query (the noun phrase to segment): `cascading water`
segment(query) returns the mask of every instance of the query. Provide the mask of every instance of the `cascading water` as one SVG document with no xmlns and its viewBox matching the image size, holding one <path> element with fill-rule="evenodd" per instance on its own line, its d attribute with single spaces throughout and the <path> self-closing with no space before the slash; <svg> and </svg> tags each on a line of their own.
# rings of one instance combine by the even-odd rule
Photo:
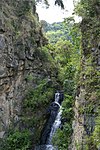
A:
<svg viewBox="0 0 100 150">
<path fill-rule="evenodd" d="M 53 137 L 56 131 L 59 127 L 61 124 L 61 117 L 62 111 L 60 110 L 53 125 L 51 130 L 48 144 L 51 144 L 52 140 Z"/>
<path fill-rule="evenodd" d="M 60 108 L 61 108 L 61 104 L 63 100 L 63 94 L 61 92 L 57 92 L 56 94 L 55 92 L 55 101 L 51 103 L 51 105 L 49 107 L 49 117 L 43 129 L 40 140 L 40 145 L 35 148 L 35 150 L 57 150 L 57 147 L 53 147 L 51 141 L 52 143 L 52 139 L 54 134 L 59 127 L 61 123 L 61 114 L 62 112 Z"/>
</svg>

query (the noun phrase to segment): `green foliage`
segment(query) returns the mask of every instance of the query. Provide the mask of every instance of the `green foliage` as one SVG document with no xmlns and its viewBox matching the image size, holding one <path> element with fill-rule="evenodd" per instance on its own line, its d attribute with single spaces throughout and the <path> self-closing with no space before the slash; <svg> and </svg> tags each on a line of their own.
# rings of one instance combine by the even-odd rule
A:
<svg viewBox="0 0 100 150">
<path fill-rule="evenodd" d="M 98 114 L 95 120 L 95 128 L 93 132 L 92 134 L 91 132 L 91 136 L 87 136 L 86 140 L 86 144 L 87 150 L 89 150 L 93 149 L 98 150 L 100 147 L 100 107 L 97 111 L 97 115 Z"/>
<path fill-rule="evenodd" d="M 98 111 L 99 116 L 98 114 L 98 117 L 96 117 L 96 124 L 94 132 L 93 133 L 93 137 L 92 135 L 94 145 L 96 145 L 96 148 L 99 149 L 100 147 L 100 108 Z"/>
<path fill-rule="evenodd" d="M 80 0 L 80 1 L 76 7 L 75 10 L 77 14 L 83 18 L 81 25 L 82 37 L 82 46 L 83 52 L 82 52 L 85 57 L 85 58 L 82 63 L 82 68 L 80 76 L 81 76 L 80 81 L 80 85 L 83 86 L 84 86 L 86 92 L 85 95 L 85 107 L 83 107 L 83 106 L 79 108 L 79 112 L 80 114 L 84 114 L 86 117 L 85 121 L 86 127 L 87 128 L 91 130 L 91 128 L 95 127 L 94 131 L 90 131 L 89 135 L 87 135 L 87 139 L 84 135 L 84 139 L 86 139 L 86 145 L 85 149 L 89 150 L 94 149 L 96 150 L 100 148 L 100 125 L 100 111 L 98 111 L 100 95 L 98 91 L 100 91 L 100 82 L 99 78 L 100 72 L 97 68 L 98 64 L 96 63 L 96 59 L 98 59 L 98 52 L 95 51 L 92 55 L 91 49 L 97 45 L 100 38 L 99 39 L 100 35 L 99 29 L 100 23 L 99 19 L 100 15 L 100 1 L 98 0 Z M 91 124 L 88 122 L 92 121 L 92 123 Z M 93 125 L 93 122 L 95 122 L 95 125 Z M 91 117 L 88 116 L 90 115 Z"/>
<path fill-rule="evenodd" d="M 99 15 L 99 13 L 100 1 L 98 0 L 82 0 L 79 2 L 78 3 L 75 9 L 75 11 L 76 13 L 84 18 L 85 16 L 85 18 L 88 17 L 96 17 L 94 16 Z"/>
<path fill-rule="evenodd" d="M 38 108 L 43 106 L 44 104 L 44 106 L 47 105 L 48 101 L 48 97 L 49 99 L 52 98 L 52 93 L 53 95 L 52 91 L 53 92 L 51 88 L 49 86 L 48 88 L 48 84 L 47 80 L 43 80 L 43 82 L 42 80 L 34 90 L 32 89 L 31 88 L 26 96 L 26 100 L 25 98 L 23 105 L 24 109 L 27 108 L 34 110 L 33 111 Z"/>
<path fill-rule="evenodd" d="M 64 123 L 61 129 L 58 129 L 55 135 L 54 134 L 53 143 L 54 145 L 58 146 L 59 150 L 67 150 L 69 145 L 71 141 L 72 127 L 72 122 L 74 113 L 73 112 L 73 108 L 72 108 L 74 103 L 73 101 L 73 97 L 74 93 L 76 80 L 78 80 L 78 78 L 77 76 L 79 72 L 80 68 L 79 69 L 80 56 L 80 52 L 81 46 L 80 48 L 81 38 L 81 34 L 79 28 L 79 24 L 75 24 L 73 18 L 68 18 L 70 19 L 66 19 L 64 23 L 55 23 L 51 25 L 47 24 L 46 25 L 45 30 L 47 30 L 47 34 L 46 32 L 47 37 L 49 37 L 51 43 L 48 46 L 49 51 L 51 54 L 54 61 L 57 65 L 58 69 L 57 80 L 63 88 L 65 97 L 62 106 L 62 111 L 63 109 L 62 116 L 62 120 L 64 120 Z"/>
<path fill-rule="evenodd" d="M 64 82 L 64 84 L 63 84 L 65 92 L 70 95 L 73 95 L 73 92 L 75 88 L 75 84 L 74 81 L 69 79 L 70 80 L 66 79 Z"/>
<path fill-rule="evenodd" d="M 46 116 L 45 111 L 51 101 L 53 97 L 54 91 L 52 90 L 54 90 L 52 86 L 53 86 L 52 82 L 50 80 L 48 83 L 48 79 L 44 78 L 46 79 L 40 79 L 37 83 L 37 85 L 35 89 L 29 89 L 29 90 L 24 101 L 23 102 L 22 107 L 23 105 L 22 111 L 23 109 L 21 119 L 22 124 L 26 126 L 29 129 L 35 129 L 34 132 L 34 143 L 38 143 L 39 141 L 41 131 L 43 127 L 44 121 L 45 123 Z"/>
<path fill-rule="evenodd" d="M 40 28 L 35 28 L 38 24 L 35 17 L 30 10 L 31 6 L 28 1 L 20 1 L 20 3 L 18 2 L 16 14 L 19 18 L 16 22 L 16 20 L 12 21 L 12 24 L 15 30 L 16 38 L 15 40 L 21 38 L 22 34 L 23 36 L 21 29 L 24 29 L 25 33 L 29 33 L 30 36 L 25 35 L 25 39 L 26 41 L 24 46 L 28 49 L 27 45 L 32 45 L 36 44 L 39 47 L 34 51 L 33 56 L 35 60 L 39 63 L 39 71 L 43 71 L 43 76 L 49 76 L 50 80 L 45 77 L 35 78 L 30 73 L 26 78 L 28 82 L 35 82 L 33 89 L 29 89 L 29 90 L 22 103 L 22 113 L 20 117 L 20 121 L 24 127 L 22 128 L 34 129 L 33 138 L 34 136 L 34 143 L 37 144 L 39 140 L 41 130 L 46 119 L 45 116 L 45 111 L 47 107 L 51 102 L 54 92 L 57 88 L 64 89 L 65 95 L 65 99 L 62 106 L 63 112 L 62 119 L 65 120 L 62 129 L 58 129 L 57 133 L 56 133 L 53 141 L 55 146 L 56 144 L 59 148 L 59 150 L 66 150 L 70 143 L 72 131 L 72 127 L 73 109 L 72 111 L 73 103 L 73 93 L 75 85 L 75 75 L 76 71 L 78 72 L 79 61 L 80 53 L 80 42 L 81 36 L 79 30 L 79 26 L 74 23 L 72 19 L 63 23 L 45 24 L 46 31 L 48 31 L 47 36 L 50 40 L 50 44 L 43 47 L 40 47 L 38 39 L 35 41 L 34 35 L 39 34 Z M 24 129 L 24 131 L 20 131 L 15 129 L 14 131 L 9 133 L 7 137 L 4 140 L 5 146 L 2 145 L 2 150 L 23 150 L 30 149 L 31 141 L 31 136 L 30 132 Z M 29 25 L 25 24 L 25 23 L 23 18 L 23 25 L 21 20 L 20 20 L 22 16 L 29 21 Z M 63 4 L 61 0 L 56 0 L 56 4 L 57 4 L 63 7 Z M 49 1 L 45 0 L 46 4 Z M 22 49 L 23 45 L 19 48 Z M 32 25 L 33 29 L 30 29 Z"/>
<path fill-rule="evenodd" d="M 64 78 L 69 78 L 73 77 L 73 76 L 75 72 L 75 80 L 79 79 L 78 78 L 80 68 L 79 61 L 80 63 L 81 52 L 80 54 L 81 48 L 81 33 L 79 28 L 79 24 L 77 24 L 75 23 L 73 18 L 69 18 L 65 20 L 64 23 L 54 23 L 50 25 L 48 23 L 47 29 L 49 30 L 46 33 L 47 37 L 49 38 L 52 45 L 49 45 L 54 48 L 52 50 L 53 58 L 54 56 L 59 67 L 59 79 L 63 81 L 66 79 Z"/>
<path fill-rule="evenodd" d="M 2 143 L 0 145 L 0 149 L 3 150 L 23 150 L 30 149 L 32 145 L 31 138 L 32 138 L 32 134 L 27 130 L 21 131 L 16 130 L 12 131 L 13 130 L 9 131 L 7 136 L 1 141 Z"/>
<path fill-rule="evenodd" d="M 92 60 L 91 56 L 88 55 L 88 57 L 85 63 L 85 71 L 81 72 L 85 77 L 85 81 L 84 79 L 82 80 L 81 78 L 81 83 L 79 84 L 85 85 L 85 91 L 86 89 L 85 98 L 86 102 L 85 103 L 85 107 L 81 106 L 78 110 L 80 115 L 81 114 L 85 114 L 83 115 L 87 116 L 85 121 L 86 127 L 87 128 L 91 130 L 91 126 L 92 126 L 93 129 L 93 125 L 92 125 L 90 125 L 94 123 L 92 122 L 95 122 L 94 128 L 95 126 L 94 132 L 93 130 L 91 131 L 89 136 L 87 136 L 86 141 L 87 145 L 86 143 L 86 149 L 89 150 L 93 149 L 97 150 L 100 146 L 100 139 L 99 141 L 100 133 L 100 116 L 99 105 L 100 93 L 99 95 L 100 88 L 99 84 L 100 82 L 99 78 L 98 78 L 100 74 L 100 72 L 94 67 L 97 67 L 89 64 L 92 64 Z M 91 124 L 89 123 L 91 121 L 92 123 Z M 91 117 L 88 116 L 90 115 Z"/>
<path fill-rule="evenodd" d="M 75 79 L 76 71 L 77 73 L 79 68 L 80 52 L 80 44 L 81 36 L 79 32 L 78 33 L 78 28 L 79 26 L 73 23 L 66 21 L 66 23 L 60 24 L 62 23 L 57 23 L 53 24 L 47 34 L 51 41 L 50 40 L 51 43 L 47 45 L 40 48 L 37 48 L 34 52 L 34 59 L 38 60 L 38 61 L 41 65 L 42 66 L 38 68 L 44 71 L 42 72 L 44 73 L 50 77 L 49 81 L 48 78 L 44 77 L 39 78 L 35 77 L 30 73 L 28 74 L 26 78 L 28 82 L 33 82 L 36 84 L 34 88 L 29 90 L 23 102 L 22 115 L 21 113 L 20 119 L 25 128 L 31 129 L 32 128 L 34 129 L 34 133 L 33 137 L 35 137 L 34 139 L 34 143 L 38 143 L 39 141 L 40 134 L 43 127 L 43 125 L 46 119 L 45 116 L 45 111 L 47 107 L 51 101 L 55 90 L 58 89 L 63 89 L 65 93 L 65 99 L 62 106 L 63 111 L 62 118 L 64 121 L 65 119 L 62 129 L 58 129 L 57 133 L 55 134 L 54 139 L 56 138 L 56 140 L 53 140 L 54 145 L 57 145 L 60 150 L 66 150 L 68 147 L 71 141 L 72 128 L 73 108 L 72 110 L 73 104 L 73 95 L 75 87 Z M 29 40 L 31 44 L 34 44 L 34 39 L 29 39 Z M 17 138 L 13 134 L 10 136 L 13 136 L 13 140 Z M 17 147 L 15 142 L 13 147 Z M 23 133 L 20 133 L 19 136 L 23 135 Z M 32 36 L 33 34 L 33 29 L 31 32 Z"/>
<path fill-rule="evenodd" d="M 71 27 L 66 27 L 65 29 L 65 25 L 63 23 L 59 22 L 58 23 L 54 23 L 52 24 L 46 23 L 44 27 L 43 25 L 44 30 L 46 33 L 47 38 L 48 38 L 50 43 L 54 44 L 58 41 L 61 40 L 65 41 L 63 40 L 70 40 L 70 36 L 68 35 L 69 29 Z"/>
<path fill-rule="evenodd" d="M 63 0 L 57 0 L 53 1 L 56 2 L 53 4 L 60 6 L 63 10 L 64 8 Z M 46 4 L 45 5 L 49 6 L 49 0 L 44 0 L 42 1 Z M 40 0 L 36 0 L 36 2 L 42 2 Z"/>
<path fill-rule="evenodd" d="M 18 17 L 19 17 L 26 14 L 30 9 L 30 6 L 28 1 L 25 1 L 23 4 L 23 1 L 19 3 L 17 7 L 18 7 L 17 12 Z"/>
</svg>

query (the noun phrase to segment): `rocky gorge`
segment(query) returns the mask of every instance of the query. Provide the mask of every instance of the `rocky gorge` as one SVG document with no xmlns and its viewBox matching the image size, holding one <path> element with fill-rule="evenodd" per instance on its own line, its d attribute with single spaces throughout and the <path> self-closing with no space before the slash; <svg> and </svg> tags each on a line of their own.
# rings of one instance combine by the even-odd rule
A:
<svg viewBox="0 0 100 150">
<path fill-rule="evenodd" d="M 58 64 L 54 62 L 53 54 L 42 46 L 48 45 L 48 41 L 43 32 L 42 27 L 39 21 L 38 15 L 36 12 L 36 4 L 34 0 L 33 1 L 15 0 L 17 1 L 9 0 L 2 0 L 0 3 L 1 10 L 0 17 L 0 139 L 6 138 L 6 134 L 8 134 L 13 131 L 13 137 L 9 138 L 7 142 L 8 145 L 3 150 L 7 149 L 10 150 L 17 150 L 18 147 L 21 150 L 25 150 L 34 147 L 39 141 L 40 134 L 44 124 L 47 118 L 46 115 L 47 108 L 50 104 L 52 102 L 53 96 L 56 90 L 63 90 L 63 84 L 59 76 L 59 68 Z M 81 48 L 81 55 L 79 72 L 79 76 L 76 87 L 75 92 L 73 108 L 74 113 L 72 127 L 73 131 L 70 137 L 71 141 L 68 147 L 69 150 L 100 150 L 100 141 L 99 137 L 100 133 L 100 12 L 98 8 L 100 8 L 100 4 L 98 0 L 92 0 L 91 5 L 88 9 L 88 15 L 83 16 L 83 19 L 80 25 L 82 35 Z M 25 145 L 24 149 L 20 148 L 24 140 L 25 142 L 27 138 L 29 143 Z M 17 136 L 19 140 L 18 143 L 14 140 Z M 94 12 L 91 15 L 91 10 Z M 23 136 L 19 134 L 22 132 Z M 12 143 L 9 142 L 13 139 Z"/>
<path fill-rule="evenodd" d="M 34 2 L 30 1 L 31 2 L 25 1 L 23 4 L 23 0 L 14 2 L 10 1 L 5 1 L 5 0 L 0 2 L 2 7 L 1 17 L 0 22 L 0 119 L 1 123 L 0 128 L 0 137 L 3 137 L 4 134 L 7 128 L 8 128 L 12 121 L 16 122 L 19 120 L 19 116 L 21 111 L 21 104 L 29 88 L 35 88 L 37 84 L 36 83 L 36 78 L 38 79 L 37 80 L 45 78 L 48 74 L 41 59 L 42 55 L 38 56 L 39 48 L 47 42 L 45 38 L 42 33 L 41 27 L 38 21 L 38 15 L 37 15 L 35 6 Z"/>
</svg>

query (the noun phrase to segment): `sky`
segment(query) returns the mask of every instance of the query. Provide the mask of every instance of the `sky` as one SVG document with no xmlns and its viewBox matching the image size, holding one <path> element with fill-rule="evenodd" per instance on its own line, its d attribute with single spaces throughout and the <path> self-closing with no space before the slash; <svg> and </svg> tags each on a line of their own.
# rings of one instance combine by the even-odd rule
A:
<svg viewBox="0 0 100 150">
<path fill-rule="evenodd" d="M 42 5 L 43 4 L 38 4 L 37 7 L 37 13 L 39 14 L 39 18 L 40 20 L 44 20 L 48 22 L 48 23 L 59 22 L 63 21 L 63 19 L 68 17 L 72 15 L 74 7 L 73 0 L 63 0 L 65 8 L 65 10 L 62 10 L 59 6 L 55 5 L 57 6 L 54 5 L 54 0 L 49 0 L 49 4 L 50 4 L 49 8 L 46 9 L 46 6 Z M 75 17 L 76 23 L 79 19 L 76 15 Z"/>
</svg>

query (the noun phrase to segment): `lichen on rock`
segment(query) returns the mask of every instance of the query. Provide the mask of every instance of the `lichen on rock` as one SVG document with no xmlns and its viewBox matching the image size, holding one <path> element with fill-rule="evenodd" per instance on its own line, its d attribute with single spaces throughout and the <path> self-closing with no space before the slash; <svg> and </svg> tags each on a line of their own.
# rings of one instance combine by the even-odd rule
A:
<svg viewBox="0 0 100 150">
<path fill-rule="evenodd" d="M 0 2 L 1 3 L 0 30 L 0 123 L 1 121 L 0 130 L 0 138 L 2 138 L 5 132 L 12 124 L 15 125 L 16 123 L 20 121 L 21 110 L 22 106 L 22 102 L 25 98 L 25 96 L 29 90 L 29 88 L 34 90 L 38 84 L 36 80 L 42 80 L 46 78 L 48 81 L 48 72 L 46 69 L 49 68 L 47 65 L 45 69 L 45 67 L 46 62 L 42 62 L 42 46 L 46 44 L 47 40 L 44 36 L 42 32 L 41 25 L 40 25 L 36 11 L 35 1 L 29 1 L 19 0 L 15 1 L 9 0 L 10 1 L 4 0 Z M 41 53 L 41 55 L 40 56 L 36 53 Z M 49 61 L 48 64 L 49 66 Z"/>
</svg>

